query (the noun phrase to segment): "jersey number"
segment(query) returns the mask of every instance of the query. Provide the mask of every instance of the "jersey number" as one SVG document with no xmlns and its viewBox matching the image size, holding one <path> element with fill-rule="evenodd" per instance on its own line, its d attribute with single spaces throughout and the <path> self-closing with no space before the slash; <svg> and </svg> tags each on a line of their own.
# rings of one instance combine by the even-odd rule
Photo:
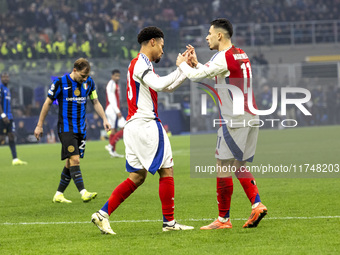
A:
<svg viewBox="0 0 340 255">
<path fill-rule="evenodd" d="M 248 85 L 247 87 L 248 79 L 249 78 L 251 79 L 249 79 L 250 83 L 250 87 L 252 84 L 251 85 L 252 81 L 252 72 L 250 64 L 250 62 L 246 62 L 248 63 L 244 63 L 241 65 L 241 69 L 243 70 L 244 88 L 244 94 L 247 94 L 248 90 Z M 249 76 L 248 78 L 248 76 L 247 70 L 248 68 Z"/>
<path fill-rule="evenodd" d="M 80 150 L 85 150 L 86 141 L 85 140 L 81 140 L 81 145 L 79 147 Z"/>
<path fill-rule="evenodd" d="M 127 77 L 128 90 L 127 94 L 128 92 L 128 99 L 131 100 L 132 100 L 133 96 L 133 93 L 132 88 L 130 82 L 130 74 L 128 70 Z"/>
</svg>

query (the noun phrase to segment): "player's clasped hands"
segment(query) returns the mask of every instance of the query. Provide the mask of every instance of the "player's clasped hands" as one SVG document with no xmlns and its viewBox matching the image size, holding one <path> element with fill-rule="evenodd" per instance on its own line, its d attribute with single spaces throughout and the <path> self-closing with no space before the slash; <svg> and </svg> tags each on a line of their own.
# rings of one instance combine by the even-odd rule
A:
<svg viewBox="0 0 340 255">
<path fill-rule="evenodd" d="M 176 61 L 176 66 L 179 66 L 182 62 L 186 62 L 190 67 L 194 67 L 196 66 L 198 62 L 197 57 L 195 50 L 195 48 L 191 45 L 190 44 L 186 46 L 187 50 L 181 54 L 182 53 L 179 53 Z"/>
</svg>

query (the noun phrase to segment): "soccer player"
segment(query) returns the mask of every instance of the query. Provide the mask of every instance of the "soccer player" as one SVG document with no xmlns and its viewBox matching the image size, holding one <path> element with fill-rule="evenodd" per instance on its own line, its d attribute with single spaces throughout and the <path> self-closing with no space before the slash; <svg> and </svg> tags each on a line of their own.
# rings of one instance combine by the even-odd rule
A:
<svg viewBox="0 0 340 255">
<path fill-rule="evenodd" d="M 90 98 L 95 110 L 103 120 L 103 126 L 107 132 L 110 127 L 104 111 L 98 99 L 95 86 L 93 79 L 89 76 L 90 72 L 90 66 L 89 61 L 83 58 L 79 58 L 74 62 L 74 66 L 71 73 L 58 78 L 53 82 L 48 92 L 48 95 L 43 105 L 37 125 L 34 132 L 35 137 L 39 140 L 43 132 L 43 124 L 46 116 L 54 100 L 58 101 L 59 108 L 58 129 L 58 134 L 62 145 L 61 160 L 66 159 L 66 164 L 62 171 L 59 186 L 56 193 L 53 198 L 53 202 L 58 203 L 69 203 L 73 202 L 64 197 L 64 192 L 72 178 L 81 196 L 82 202 L 89 202 L 97 196 L 97 192 L 88 192 L 85 188 L 80 167 L 80 158 L 84 157 L 86 138 L 86 126 L 85 121 L 87 97 Z"/>
<path fill-rule="evenodd" d="M 9 74 L 4 72 L 1 76 L 0 93 L 0 117 L 1 115 L 0 122 L 0 143 L 3 144 L 5 143 L 5 137 L 8 136 L 9 145 L 12 155 L 12 165 L 25 165 L 28 163 L 17 158 L 16 146 L 15 139 L 15 124 L 13 120 L 13 116 L 11 110 L 11 95 L 10 91 L 8 87 L 9 79 Z"/>
<path fill-rule="evenodd" d="M 120 79 L 120 71 L 116 69 L 111 72 L 111 79 L 108 83 L 106 87 L 106 106 L 105 113 L 110 124 L 112 128 L 109 138 L 109 145 L 106 145 L 105 148 L 109 153 L 113 157 L 125 157 L 122 155 L 117 153 L 115 149 L 116 144 L 123 136 L 123 128 L 126 121 L 125 120 L 120 111 L 120 89 L 118 84 Z"/>
<path fill-rule="evenodd" d="M 217 165 L 226 169 L 238 169 L 235 173 L 252 205 L 252 211 L 250 217 L 243 226 L 245 228 L 257 227 L 260 221 L 267 213 L 267 209 L 261 202 L 258 189 L 253 175 L 245 168 L 247 161 L 252 162 L 255 152 L 258 134 L 258 127 L 252 127 L 246 124 L 252 119 L 254 124 L 258 119 L 258 116 L 250 112 L 247 101 L 248 100 L 244 100 L 245 115 L 233 115 L 232 107 L 233 103 L 232 98 L 227 88 L 221 89 L 219 86 L 218 93 L 222 101 L 220 108 L 222 117 L 228 123 L 221 126 L 218 131 L 218 137 L 215 156 L 217 159 Z M 206 39 L 210 49 L 219 51 L 204 65 L 198 63 L 196 54 L 194 48 L 190 45 L 187 47 L 190 53 L 184 56 L 179 54 L 176 63 L 186 76 L 193 81 L 198 81 L 204 78 L 211 78 L 216 80 L 216 84 L 229 84 L 237 87 L 242 90 L 244 97 L 251 96 L 253 100 L 253 107 L 257 109 L 253 92 L 251 95 L 247 95 L 250 85 L 252 75 L 250 62 L 246 54 L 243 50 L 232 45 L 231 40 L 233 33 L 232 24 L 226 19 L 216 19 L 210 23 L 211 25 Z M 229 214 L 231 198 L 233 191 L 233 180 L 230 172 L 217 172 L 217 197 L 219 213 L 218 219 L 206 226 L 201 227 L 201 229 L 217 229 L 232 228 Z M 188 59 L 195 68 L 190 67 L 186 62 Z M 246 123 L 244 127 L 241 123 Z"/>
<path fill-rule="evenodd" d="M 158 117 L 157 108 L 157 91 L 164 91 L 170 92 L 177 88 L 186 78 L 178 68 L 167 76 L 161 77 L 154 73 L 152 62 L 158 63 L 163 55 L 164 39 L 164 34 L 158 27 L 146 27 L 139 32 L 138 37 L 138 41 L 141 46 L 139 54 L 131 62 L 128 69 L 127 78 L 127 97 L 129 112 L 128 110 L 127 122 L 124 128 L 124 138 L 126 157 L 126 169 L 129 173 L 129 177 L 115 188 L 110 197 L 103 207 L 98 211 L 92 215 L 92 221 L 100 230 L 103 234 L 115 234 L 111 228 L 109 222 L 109 217 L 116 208 L 138 188 L 144 181 L 148 172 L 152 174 L 158 173 L 160 177 L 159 182 L 159 196 L 162 204 L 163 224 L 163 231 L 180 230 L 189 230 L 194 228 L 180 224 L 175 221 L 174 216 L 174 196 L 173 161 L 171 148 L 169 139 Z"/>
</svg>

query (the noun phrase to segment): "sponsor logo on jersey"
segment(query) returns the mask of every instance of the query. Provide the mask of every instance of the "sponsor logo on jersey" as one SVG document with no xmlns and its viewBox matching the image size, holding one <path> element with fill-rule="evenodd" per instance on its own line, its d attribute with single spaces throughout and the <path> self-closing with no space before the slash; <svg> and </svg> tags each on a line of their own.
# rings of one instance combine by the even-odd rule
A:
<svg viewBox="0 0 340 255">
<path fill-rule="evenodd" d="M 66 101 L 75 101 L 79 104 L 85 104 L 86 102 L 86 97 L 70 97 L 66 98 Z"/>
<path fill-rule="evenodd" d="M 69 147 L 67 148 L 70 153 L 74 152 L 75 148 L 73 145 L 69 145 L 71 146 L 67 146 Z"/>
</svg>

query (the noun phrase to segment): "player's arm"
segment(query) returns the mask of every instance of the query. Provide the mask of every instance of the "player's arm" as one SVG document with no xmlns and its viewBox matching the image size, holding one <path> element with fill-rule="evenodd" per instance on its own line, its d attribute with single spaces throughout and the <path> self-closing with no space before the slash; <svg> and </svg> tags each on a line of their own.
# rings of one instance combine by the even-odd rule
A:
<svg viewBox="0 0 340 255">
<path fill-rule="evenodd" d="M 43 124 L 50 108 L 54 100 L 57 98 L 60 93 L 61 89 L 61 82 L 60 78 L 58 78 L 51 84 L 50 89 L 49 88 L 47 97 L 43 105 L 36 128 L 35 127 L 34 134 L 38 141 L 39 140 L 43 133 Z"/>
<path fill-rule="evenodd" d="M 1 116 L 0 114 L 2 121 L 3 119 L 4 123 L 7 123 L 5 124 L 9 123 L 9 120 L 7 116 L 4 112 L 2 107 L 3 97 L 1 87 L 0 88 L 0 112 Z"/>
<path fill-rule="evenodd" d="M 0 114 L 2 121 L 3 119 L 4 123 L 7 123 L 5 124 L 9 123 L 9 120 L 7 116 L 3 111 L 1 104 L 1 100 L 0 103 L 0 112 L 1 116 Z"/>
<path fill-rule="evenodd" d="M 176 64 L 188 78 L 194 81 L 199 81 L 205 78 L 213 78 L 217 75 L 226 71 L 227 69 L 227 65 L 223 54 L 219 54 L 211 61 L 210 61 L 204 65 L 199 64 L 197 60 L 196 53 L 194 58 L 192 58 L 192 54 L 185 54 L 187 55 L 178 54 L 177 61 L 176 59 Z M 190 67 L 187 63 L 190 59 L 191 56 L 191 62 L 195 61 L 196 67 L 194 68 Z"/>
<path fill-rule="evenodd" d="M 95 89 L 90 95 L 91 103 L 92 101 L 95 110 L 98 115 L 102 118 L 103 122 L 104 129 L 108 132 L 111 128 L 111 126 L 108 121 L 103 108 L 98 99 L 98 97 Z"/>
<path fill-rule="evenodd" d="M 37 139 L 38 140 L 39 140 L 43 133 L 43 124 L 50 108 L 53 102 L 53 101 L 51 98 L 47 97 L 42 107 L 37 125 L 34 131 L 34 134 Z"/>
<path fill-rule="evenodd" d="M 180 77 L 172 84 L 169 86 L 163 89 L 162 91 L 165 92 L 171 93 L 175 91 L 186 79 L 187 78 L 185 74 L 183 73 L 181 73 Z"/>
<path fill-rule="evenodd" d="M 136 78 L 141 81 L 146 85 L 156 91 L 161 91 L 165 88 L 171 85 L 177 80 L 180 78 L 182 72 L 178 68 L 174 71 L 167 75 L 161 77 L 156 74 L 149 68 L 145 68 L 135 74 Z"/>
</svg>

